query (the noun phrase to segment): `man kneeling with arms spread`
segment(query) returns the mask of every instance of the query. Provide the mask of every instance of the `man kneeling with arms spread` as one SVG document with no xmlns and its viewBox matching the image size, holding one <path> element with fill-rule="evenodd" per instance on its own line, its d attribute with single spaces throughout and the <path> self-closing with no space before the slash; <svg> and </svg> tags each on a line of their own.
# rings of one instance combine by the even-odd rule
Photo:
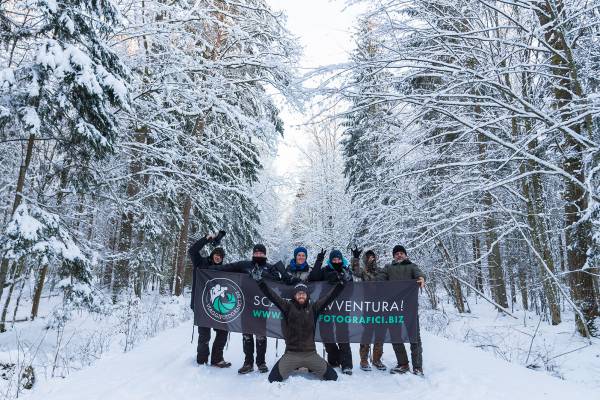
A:
<svg viewBox="0 0 600 400">
<path fill-rule="evenodd" d="M 286 345 L 286 351 L 273 368 L 268 378 L 269 382 L 280 382 L 287 378 L 292 372 L 299 368 L 306 368 L 310 371 L 324 380 L 337 380 L 337 374 L 327 362 L 317 354 L 314 337 L 317 320 L 319 315 L 325 307 L 339 295 L 345 283 L 352 278 L 347 274 L 339 276 L 339 282 L 324 296 L 314 303 L 310 301 L 307 286 L 301 283 L 295 286 L 292 300 L 285 300 L 267 286 L 261 275 L 261 269 L 254 269 L 250 275 L 258 282 L 258 286 L 269 300 L 281 310 L 284 316 L 282 323 L 282 329 Z"/>
</svg>

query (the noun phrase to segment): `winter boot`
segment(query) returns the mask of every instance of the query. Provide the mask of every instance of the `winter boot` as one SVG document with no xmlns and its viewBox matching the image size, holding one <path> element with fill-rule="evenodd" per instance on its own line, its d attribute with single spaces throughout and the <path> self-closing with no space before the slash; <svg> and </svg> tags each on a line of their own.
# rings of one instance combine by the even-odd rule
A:
<svg viewBox="0 0 600 400">
<path fill-rule="evenodd" d="M 222 360 L 216 363 L 211 363 L 211 367 L 212 366 L 220 368 L 227 368 L 231 367 L 232 364 L 229 362 Z"/>
<path fill-rule="evenodd" d="M 403 365 L 398 365 L 390 370 L 390 373 L 393 374 L 404 374 L 410 371 L 408 363 Z"/>
<path fill-rule="evenodd" d="M 417 376 L 423 377 L 424 376 L 423 369 L 418 367 L 414 367 L 413 370 L 413 374 Z"/>
<path fill-rule="evenodd" d="M 387 366 L 380 361 L 373 361 L 372 365 L 378 370 L 382 371 L 386 371 L 387 370 Z"/>
<path fill-rule="evenodd" d="M 197 364 L 201 365 L 209 363 L 207 358 L 203 356 L 198 353 L 196 358 Z"/>
<path fill-rule="evenodd" d="M 261 363 L 263 364 L 257 364 L 258 370 L 260 373 L 265 373 L 269 372 L 269 369 L 265 363 Z"/>
<path fill-rule="evenodd" d="M 239 374 L 247 374 L 253 371 L 254 371 L 253 364 L 244 364 L 238 371 Z"/>
<path fill-rule="evenodd" d="M 368 361 L 368 357 L 370 348 L 370 345 L 365 344 L 361 344 L 359 349 L 360 361 L 360 366 L 361 370 L 366 371 L 371 371 L 371 368 Z"/>
<path fill-rule="evenodd" d="M 352 375 L 352 368 L 347 367 L 343 367 L 345 368 L 342 368 L 342 373 L 348 375 Z"/>
<path fill-rule="evenodd" d="M 381 360 L 383 353 L 383 344 L 381 343 L 377 343 L 373 345 L 373 353 L 372 364 L 379 370 L 383 371 L 387 370 L 387 367 L 381 361 Z"/>
</svg>

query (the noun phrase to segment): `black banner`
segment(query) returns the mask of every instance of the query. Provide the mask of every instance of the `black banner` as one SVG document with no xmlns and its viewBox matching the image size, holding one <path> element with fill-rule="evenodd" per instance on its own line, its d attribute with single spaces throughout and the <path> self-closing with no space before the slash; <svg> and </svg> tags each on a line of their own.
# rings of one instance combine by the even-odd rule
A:
<svg viewBox="0 0 600 400">
<path fill-rule="evenodd" d="M 341 294 L 326 307 L 319 317 L 315 337 L 316 341 L 346 343 L 372 343 L 377 342 L 392 343 L 411 342 L 411 338 L 415 338 L 418 324 L 418 286 L 414 280 L 408 281 L 352 282 L 347 284 Z M 283 316 L 278 308 L 267 299 L 254 281 L 247 274 L 222 272 L 210 270 L 198 270 L 196 276 L 194 311 L 195 325 L 278 338 L 283 338 L 281 327 Z M 309 282 L 309 297 L 314 301 L 323 296 L 331 289 L 332 285 L 326 282 Z M 284 284 L 267 281 L 268 285 L 284 298 L 291 298 L 293 288 Z"/>
</svg>

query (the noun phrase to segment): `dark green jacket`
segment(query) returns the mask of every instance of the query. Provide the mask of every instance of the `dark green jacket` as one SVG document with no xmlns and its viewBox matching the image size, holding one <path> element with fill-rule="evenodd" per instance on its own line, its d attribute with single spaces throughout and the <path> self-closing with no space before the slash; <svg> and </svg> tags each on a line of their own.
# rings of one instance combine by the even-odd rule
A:
<svg viewBox="0 0 600 400">
<path fill-rule="evenodd" d="M 421 277 L 425 278 L 425 276 L 421 269 L 415 264 L 414 264 L 409 260 L 405 260 L 401 262 L 394 261 L 390 264 L 386 264 L 380 274 L 382 280 L 408 280 L 417 279 Z"/>
</svg>

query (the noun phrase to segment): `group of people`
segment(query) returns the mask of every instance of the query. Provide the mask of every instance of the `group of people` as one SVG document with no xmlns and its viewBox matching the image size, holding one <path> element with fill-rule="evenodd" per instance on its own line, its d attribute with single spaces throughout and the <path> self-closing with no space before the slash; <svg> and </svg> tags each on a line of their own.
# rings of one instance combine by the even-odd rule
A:
<svg viewBox="0 0 600 400">
<path fill-rule="evenodd" d="M 320 250 L 312 267 L 307 261 L 309 253 L 305 247 L 297 247 L 287 268 L 281 261 L 274 264 L 267 262 L 267 251 L 265 245 L 257 244 L 253 247 L 252 259 L 224 264 L 225 252 L 218 242 L 226 233 L 221 230 L 218 235 L 206 235 L 190 246 L 189 253 L 193 265 L 192 310 L 194 305 L 196 274 L 197 269 L 207 269 L 248 274 L 257 281 L 259 287 L 265 295 L 283 314 L 282 329 L 286 345 L 286 351 L 273 367 L 268 379 L 272 382 L 285 380 L 293 371 L 304 368 L 325 380 L 337 380 L 337 374 L 334 369 L 339 367 L 344 374 L 352 375 L 353 366 L 350 343 L 323 343 L 327 354 L 327 361 L 316 353 L 314 335 L 319 314 L 331 303 L 349 281 L 376 281 L 413 280 L 422 288 L 426 279 L 420 268 L 409 260 L 406 249 L 400 245 L 393 247 L 393 260 L 381 269 L 374 251 L 368 249 L 361 258 L 362 251 L 358 248 L 353 249 L 350 264 L 340 250 L 332 250 L 324 266 L 326 251 Z M 224 360 L 223 353 L 229 332 L 214 328 L 216 334 L 211 351 L 209 347 L 211 328 L 198 326 L 197 364 L 209 364 L 221 368 L 228 368 L 232 364 Z M 260 373 L 270 372 L 265 359 L 267 340 L 264 336 L 243 334 L 244 363 L 237 373 L 244 374 L 253 372 L 255 363 Z M 360 369 L 371 372 L 371 366 L 383 371 L 388 369 L 382 361 L 383 343 L 360 343 Z M 423 376 L 422 349 L 419 328 L 415 340 L 410 344 L 412 367 L 412 373 Z M 395 375 L 410 372 L 408 356 L 403 343 L 394 343 L 393 347 L 396 357 L 397 365 L 389 371 Z M 326 295 L 314 301 L 310 298 L 306 282 L 326 281 L 334 285 Z M 294 287 L 292 300 L 283 299 L 269 287 L 268 281 L 285 283 Z M 209 242 L 214 247 L 208 256 L 203 256 L 200 252 Z"/>
</svg>

